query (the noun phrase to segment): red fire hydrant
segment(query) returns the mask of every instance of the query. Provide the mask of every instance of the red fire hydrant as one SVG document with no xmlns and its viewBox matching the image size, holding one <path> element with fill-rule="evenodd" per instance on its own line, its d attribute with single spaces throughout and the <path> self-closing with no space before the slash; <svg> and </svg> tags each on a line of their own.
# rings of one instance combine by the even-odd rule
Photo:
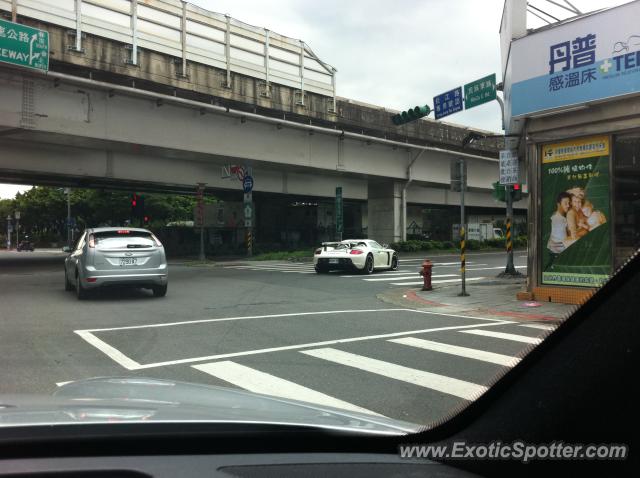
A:
<svg viewBox="0 0 640 478">
<path fill-rule="evenodd" d="M 423 286 L 422 291 L 432 291 L 432 269 L 433 265 L 431 261 L 426 258 L 422 265 L 422 269 L 419 274 L 423 277 Z"/>
</svg>

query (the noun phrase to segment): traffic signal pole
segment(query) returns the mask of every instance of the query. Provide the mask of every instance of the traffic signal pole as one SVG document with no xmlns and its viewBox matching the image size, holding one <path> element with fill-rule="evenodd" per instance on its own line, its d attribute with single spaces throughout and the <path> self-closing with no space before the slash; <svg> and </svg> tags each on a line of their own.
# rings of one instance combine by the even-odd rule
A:
<svg viewBox="0 0 640 478">
<path fill-rule="evenodd" d="M 505 196 L 506 202 L 506 237 L 507 259 L 507 263 L 505 271 L 505 274 L 516 275 L 513 258 L 512 235 L 511 229 L 513 217 L 513 186 L 506 186 L 506 192 Z"/>
<path fill-rule="evenodd" d="M 466 239 L 465 206 L 465 192 L 467 180 L 465 176 L 465 159 L 460 158 L 459 162 L 460 166 L 460 212 L 461 216 L 460 221 L 460 240 L 461 280 L 461 291 L 459 296 L 466 296 L 470 295 L 466 291 Z"/>
</svg>

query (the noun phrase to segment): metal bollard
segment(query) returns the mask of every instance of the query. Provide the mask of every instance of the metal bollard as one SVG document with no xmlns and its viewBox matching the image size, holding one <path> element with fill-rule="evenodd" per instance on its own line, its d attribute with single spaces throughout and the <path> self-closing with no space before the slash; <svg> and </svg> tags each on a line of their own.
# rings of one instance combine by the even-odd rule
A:
<svg viewBox="0 0 640 478">
<path fill-rule="evenodd" d="M 432 269 L 433 265 L 431 261 L 426 258 L 422 265 L 422 269 L 419 274 L 423 276 L 423 286 L 422 291 L 432 291 Z"/>
</svg>

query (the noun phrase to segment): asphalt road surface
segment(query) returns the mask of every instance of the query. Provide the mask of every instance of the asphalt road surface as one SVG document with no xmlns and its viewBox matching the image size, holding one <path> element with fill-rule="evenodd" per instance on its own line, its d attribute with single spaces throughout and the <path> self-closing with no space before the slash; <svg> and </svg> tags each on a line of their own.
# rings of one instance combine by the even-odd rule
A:
<svg viewBox="0 0 640 478">
<path fill-rule="evenodd" d="M 0 392 L 50 394 L 63 382 L 102 376 L 131 376 L 160 378 L 234 387 L 425 424 L 443 418 L 452 410 L 479 395 L 498 373 L 517 362 L 516 354 L 538 341 L 544 330 L 520 322 L 448 315 L 392 306 L 375 297 L 394 288 L 417 288 L 422 281 L 417 272 L 421 259 L 402 260 L 398 272 L 377 272 L 370 276 L 347 273 L 314 274 L 311 264 L 263 262 L 206 266 L 170 264 L 168 295 L 157 299 L 146 289 L 109 289 L 93 295 L 89 300 L 80 301 L 63 287 L 62 253 L 37 252 L 31 253 L 0 252 L 0 349 L 3 353 L 3 375 Z M 505 267 L 503 253 L 469 254 L 466 273 L 470 284 L 493 279 Z M 459 280 L 456 256 L 434 257 L 434 282 Z M 524 253 L 515 253 L 516 265 L 524 273 L 526 261 Z"/>
</svg>

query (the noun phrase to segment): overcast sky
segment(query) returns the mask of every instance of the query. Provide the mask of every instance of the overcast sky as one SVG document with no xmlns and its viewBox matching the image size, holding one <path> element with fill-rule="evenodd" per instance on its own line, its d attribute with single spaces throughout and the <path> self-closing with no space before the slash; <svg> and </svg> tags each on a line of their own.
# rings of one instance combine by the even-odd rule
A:
<svg viewBox="0 0 640 478">
<path fill-rule="evenodd" d="M 504 0 L 354 0 L 324 0 L 320 2 L 306 0 L 189 0 L 196 5 L 290 37 L 303 40 L 324 61 L 337 69 L 337 95 L 399 110 L 421 104 L 432 104 L 433 96 L 492 73 L 501 81 L 499 42 L 499 28 Z M 446 121 L 499 132 L 500 128 L 500 110 L 496 101 L 449 116 Z M 571 0 L 572 4 L 584 12 L 628 2 L 624 0 Z M 566 18 L 570 14 L 544 0 L 529 0 L 531 4 L 559 18 Z M 14 197 L 18 187 L 0 185 L 0 197 Z M 528 15 L 528 28 L 536 28 L 545 24 L 533 15 Z"/>
</svg>

